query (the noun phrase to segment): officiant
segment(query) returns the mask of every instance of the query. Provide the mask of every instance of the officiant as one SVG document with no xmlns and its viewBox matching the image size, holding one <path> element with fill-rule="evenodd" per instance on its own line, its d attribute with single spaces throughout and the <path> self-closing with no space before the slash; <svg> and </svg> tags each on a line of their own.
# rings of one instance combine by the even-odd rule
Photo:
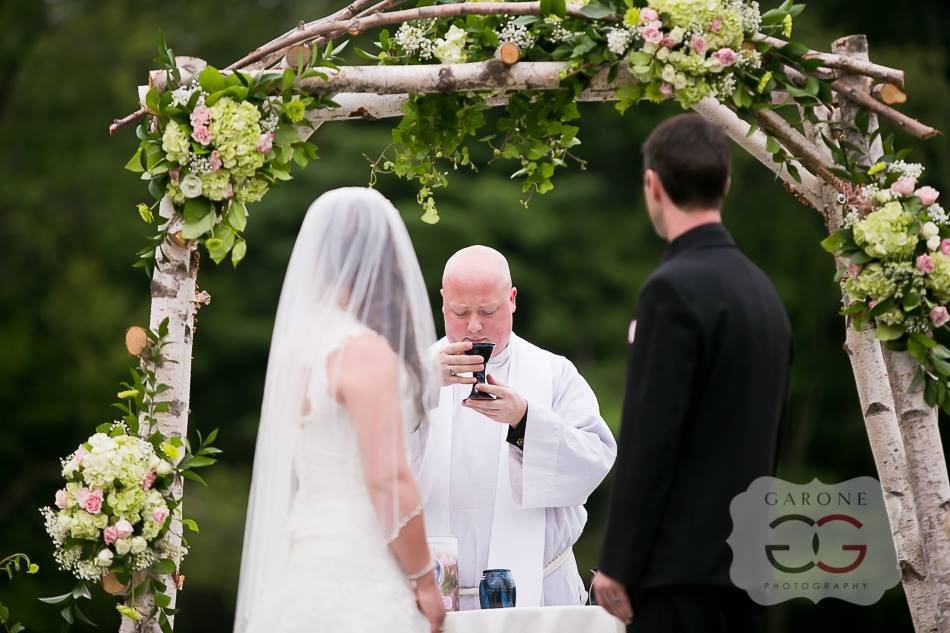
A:
<svg viewBox="0 0 950 633">
<path fill-rule="evenodd" d="M 458 539 L 461 610 L 480 608 L 477 589 L 484 569 L 510 569 L 517 587 L 517 606 L 582 605 L 587 596 L 572 550 L 586 523 L 585 501 L 610 470 L 616 457 L 616 441 L 601 416 L 596 396 L 571 361 L 534 345 L 512 332 L 517 293 L 504 255 L 486 246 L 471 246 L 453 255 L 445 266 L 441 289 L 446 336 L 438 345 L 443 381 L 438 407 L 431 414 L 431 425 L 423 425 L 408 441 L 424 504 L 427 533 L 431 536 L 452 536 Z M 478 385 L 479 391 L 495 396 L 485 401 L 468 397 L 476 381 L 471 373 L 487 369 L 488 383 Z M 486 369 L 480 356 L 465 354 L 475 343 L 495 343 Z"/>
</svg>

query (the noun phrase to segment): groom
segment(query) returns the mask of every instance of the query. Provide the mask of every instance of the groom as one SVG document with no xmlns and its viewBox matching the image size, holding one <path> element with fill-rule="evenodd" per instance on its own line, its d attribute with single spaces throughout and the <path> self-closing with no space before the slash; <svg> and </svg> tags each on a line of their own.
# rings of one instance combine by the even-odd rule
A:
<svg viewBox="0 0 950 633">
<path fill-rule="evenodd" d="M 720 207 L 730 185 L 728 141 L 720 129 L 696 115 L 684 114 L 668 120 L 654 131 L 643 145 L 645 203 L 657 234 L 669 242 L 662 264 L 643 285 L 637 307 L 637 323 L 629 353 L 627 384 L 616 473 L 600 568 L 591 589 L 601 605 L 628 624 L 633 633 L 742 633 L 754 629 L 760 608 L 730 582 L 730 501 L 759 476 L 773 474 L 782 415 L 787 393 L 791 347 L 790 324 L 776 290 L 766 275 L 741 253 L 720 220 Z"/>
<path fill-rule="evenodd" d="M 432 422 L 410 437 L 410 450 L 425 505 L 426 531 L 433 536 L 453 536 L 458 539 L 459 555 L 460 606 L 463 610 L 479 608 L 477 589 L 483 570 L 493 568 L 510 569 L 517 587 L 517 606 L 582 605 L 586 592 L 571 549 L 587 521 L 583 504 L 613 466 L 617 443 L 600 414 L 596 396 L 570 361 L 529 343 L 511 332 L 518 290 L 513 287 L 507 261 L 499 252 L 483 246 L 473 246 L 456 253 L 445 265 L 442 292 L 446 337 L 439 344 L 443 381 L 438 408 L 431 413 Z M 468 400 L 474 381 L 470 372 L 483 370 L 481 357 L 464 354 L 475 342 L 494 341 L 494 352 L 487 365 L 489 384 L 479 386 L 495 400 Z"/>
</svg>

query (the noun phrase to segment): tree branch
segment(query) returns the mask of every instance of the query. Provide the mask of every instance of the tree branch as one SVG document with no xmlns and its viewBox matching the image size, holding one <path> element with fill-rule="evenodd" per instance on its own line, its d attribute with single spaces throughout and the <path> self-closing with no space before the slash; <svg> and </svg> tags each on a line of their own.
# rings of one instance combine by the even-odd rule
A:
<svg viewBox="0 0 950 633">
<path fill-rule="evenodd" d="M 850 73 L 881 79 L 900 86 L 904 86 L 904 71 L 884 66 L 867 61 L 845 57 L 840 55 L 815 51 L 809 51 L 804 55 L 804 59 L 820 59 L 825 67 L 844 70 Z M 754 41 L 763 42 L 778 48 L 785 46 L 789 42 L 777 38 L 760 34 L 753 38 Z"/>
</svg>

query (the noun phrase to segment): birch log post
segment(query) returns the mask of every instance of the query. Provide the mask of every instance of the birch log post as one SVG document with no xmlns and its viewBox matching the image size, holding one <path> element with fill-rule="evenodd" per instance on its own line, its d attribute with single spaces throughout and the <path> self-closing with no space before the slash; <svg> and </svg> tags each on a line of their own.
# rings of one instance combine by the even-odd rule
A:
<svg viewBox="0 0 950 633">
<path fill-rule="evenodd" d="M 182 242 L 168 238 L 156 251 L 156 262 L 150 286 L 151 303 L 150 312 L 150 328 L 156 331 L 163 320 L 168 319 L 167 345 L 164 350 L 165 363 L 156 368 L 156 380 L 172 387 L 163 394 L 163 400 L 169 402 L 169 412 L 158 415 L 158 428 L 164 435 L 186 437 L 188 422 L 193 339 L 196 308 L 199 302 L 196 292 L 196 281 L 199 257 L 195 242 Z M 160 626 L 154 619 L 136 622 L 123 616 L 119 633 L 160 633 Z M 167 538 L 174 551 L 181 545 L 181 505 L 179 505 L 171 524 Z M 146 594 L 135 604 L 140 613 L 148 613 L 154 603 L 151 595 Z M 177 587 L 175 581 L 170 576 L 166 582 L 166 593 L 172 598 L 171 607 L 175 606 Z M 173 492 L 180 500 L 182 493 L 182 481 L 176 481 Z M 161 204 L 165 207 L 171 204 L 166 198 Z M 169 234 L 173 235 L 177 228 L 170 227 Z M 206 303 L 207 298 L 199 300 Z"/>
<path fill-rule="evenodd" d="M 924 403 L 922 391 L 910 392 L 910 386 L 918 364 L 905 352 L 897 352 L 884 348 L 882 353 L 893 398 L 906 461 L 907 487 L 913 502 L 902 505 L 903 510 L 914 509 L 921 548 L 921 561 L 914 563 L 902 560 L 904 586 L 917 632 L 950 632 L 950 540 L 947 533 L 947 521 L 950 516 L 950 486 L 937 423 L 937 411 Z M 841 132 L 856 148 L 867 144 L 867 138 L 858 132 L 855 120 L 858 110 L 853 99 L 840 95 L 839 99 Z M 857 35 L 840 38 L 834 42 L 832 47 L 834 54 L 864 62 L 868 62 L 868 45 L 866 37 Z M 850 96 L 857 92 L 866 95 L 871 92 L 871 81 L 865 77 L 843 74 L 839 82 L 847 85 Z M 904 532 L 905 555 L 915 558 L 914 544 L 909 542 L 914 534 Z M 882 154 L 881 147 L 872 145 L 869 149 L 873 159 Z M 889 437 L 892 430 L 881 428 Z"/>
<path fill-rule="evenodd" d="M 870 445 L 881 485 L 903 586 L 915 630 L 919 633 L 936 633 L 936 621 L 929 587 L 926 580 L 922 548 L 913 492 L 910 486 L 906 457 L 898 423 L 896 407 L 881 346 L 869 327 L 858 332 L 849 321 L 846 325 L 845 349 L 851 363 Z M 841 106 L 834 114 L 845 138 L 856 148 L 868 144 L 868 138 L 859 131 L 855 123 L 856 111 L 851 102 L 838 98 Z M 836 200 L 838 192 L 826 185 L 823 191 L 826 224 L 830 232 L 839 229 L 843 222 L 841 205 Z M 819 144 L 821 131 L 830 139 L 832 135 L 826 122 L 812 125 L 806 122 L 805 128 L 808 139 Z M 861 164 L 866 164 L 869 156 L 873 160 L 883 154 L 879 137 L 867 149 L 866 155 L 855 157 Z M 856 89 L 864 82 L 863 78 L 844 73 L 839 82 Z M 865 36 L 853 36 L 859 49 L 863 45 L 866 54 L 855 62 L 867 62 L 867 45 Z M 827 121 L 829 113 L 826 107 L 814 109 L 819 120 Z M 877 130 L 878 122 L 873 113 L 869 117 L 869 134 Z M 846 52 L 842 52 L 842 59 L 851 59 Z M 838 261 L 838 267 L 846 263 Z"/>
</svg>

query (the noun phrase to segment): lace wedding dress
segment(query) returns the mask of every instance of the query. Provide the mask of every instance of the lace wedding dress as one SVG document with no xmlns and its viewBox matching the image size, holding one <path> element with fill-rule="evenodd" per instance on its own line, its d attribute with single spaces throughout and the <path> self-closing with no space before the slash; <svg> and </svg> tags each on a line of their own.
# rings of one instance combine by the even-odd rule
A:
<svg viewBox="0 0 950 633">
<path fill-rule="evenodd" d="M 300 417 L 297 442 L 292 460 L 297 484 L 287 525 L 290 539 L 289 562 L 285 577 L 262 601 L 265 605 L 252 621 L 249 630 L 273 633 L 425 633 L 429 626 L 418 609 L 410 585 L 387 544 L 387 535 L 370 499 L 354 431 L 344 407 L 331 395 L 326 371 L 314 371 L 306 389 L 311 411 Z M 334 328 L 334 339 L 317 352 L 314 367 L 326 367 L 326 357 L 343 347 L 347 338 L 371 333 L 369 329 L 349 319 L 343 326 Z M 411 420 L 409 399 L 402 397 L 403 420 Z"/>
</svg>

